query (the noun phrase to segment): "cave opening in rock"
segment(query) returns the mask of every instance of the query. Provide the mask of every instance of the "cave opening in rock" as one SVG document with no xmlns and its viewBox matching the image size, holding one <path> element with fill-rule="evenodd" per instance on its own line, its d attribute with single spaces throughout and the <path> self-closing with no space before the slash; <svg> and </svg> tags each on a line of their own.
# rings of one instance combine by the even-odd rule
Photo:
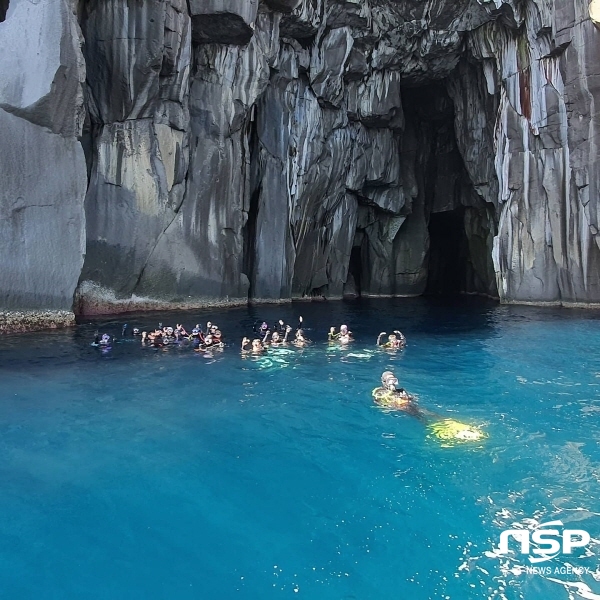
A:
<svg viewBox="0 0 600 600">
<path fill-rule="evenodd" d="M 2 22 L 5 20 L 9 5 L 9 0 L 0 0 L 0 22 Z"/>
<path fill-rule="evenodd" d="M 492 258 L 492 250 L 494 231 L 494 206 L 485 200 L 476 188 L 463 159 L 460 138 L 461 115 L 457 116 L 454 101 L 447 89 L 451 86 L 447 80 L 403 90 L 403 105 L 406 122 L 405 132 L 412 131 L 418 147 L 415 171 L 419 192 L 406 223 L 414 227 L 415 216 L 421 219 L 421 233 L 416 239 L 422 239 L 425 252 L 423 256 L 421 293 L 449 295 L 464 292 L 496 296 L 495 279 Z"/>
<path fill-rule="evenodd" d="M 464 229 L 464 208 L 431 214 L 428 227 L 430 239 L 428 262 L 428 274 L 426 294 L 439 294 L 446 295 L 457 294 L 464 291 L 466 279 L 466 263 L 468 259 L 468 243 Z"/>
<path fill-rule="evenodd" d="M 251 196 L 249 206 L 246 223 L 243 229 L 244 251 L 244 260 L 243 271 L 249 279 L 249 288 L 248 292 L 250 299 L 254 291 L 253 287 L 255 266 L 254 262 L 255 252 L 255 243 L 260 193 L 261 191 L 259 187 Z"/>
<path fill-rule="evenodd" d="M 362 260 L 361 245 L 355 245 L 351 251 L 349 266 L 348 276 L 344 292 L 345 296 L 359 296 L 361 293 L 361 280 Z"/>
</svg>

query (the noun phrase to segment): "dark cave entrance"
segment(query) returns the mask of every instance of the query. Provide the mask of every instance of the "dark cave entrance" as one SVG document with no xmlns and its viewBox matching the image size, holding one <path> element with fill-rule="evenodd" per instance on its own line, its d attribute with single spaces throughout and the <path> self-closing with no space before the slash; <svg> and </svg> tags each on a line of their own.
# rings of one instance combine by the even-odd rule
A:
<svg viewBox="0 0 600 600">
<path fill-rule="evenodd" d="M 361 245 L 354 245 L 351 251 L 349 266 L 349 272 L 345 291 L 345 295 L 350 296 L 360 296 L 361 292 L 361 274 L 363 266 L 362 263 L 362 256 Z"/>
<path fill-rule="evenodd" d="M 9 0 L 0 0 L 0 22 L 6 21 L 5 20 L 9 5 Z"/>
<path fill-rule="evenodd" d="M 468 172 L 459 147 L 455 125 L 456 116 L 454 102 L 449 94 L 446 80 L 405 89 L 403 93 L 403 106 L 408 129 L 414 131 L 417 144 L 416 178 L 422 191 L 413 208 L 422 202 L 424 235 L 429 238 L 429 248 L 423 263 L 425 278 L 421 286 L 422 293 L 429 295 L 453 295 L 467 293 L 496 296 L 495 279 L 492 258 L 492 243 L 494 232 L 494 207 L 486 202 L 478 193 Z"/>
<path fill-rule="evenodd" d="M 464 209 L 459 209 L 431 214 L 428 227 L 430 241 L 428 263 L 428 276 L 425 294 L 447 295 L 458 294 L 465 291 L 466 277 L 466 263 L 468 259 L 468 242 L 464 229 Z"/>
</svg>

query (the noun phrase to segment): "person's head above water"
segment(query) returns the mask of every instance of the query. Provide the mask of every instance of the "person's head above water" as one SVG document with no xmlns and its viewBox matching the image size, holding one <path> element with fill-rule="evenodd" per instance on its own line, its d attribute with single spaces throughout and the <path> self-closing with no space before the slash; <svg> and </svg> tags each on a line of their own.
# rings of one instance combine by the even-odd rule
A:
<svg viewBox="0 0 600 600">
<path fill-rule="evenodd" d="M 387 371 L 382 374 L 381 378 L 382 386 L 390 390 L 395 390 L 398 384 L 398 380 L 391 371 Z"/>
<path fill-rule="evenodd" d="M 273 340 L 271 341 L 276 343 L 280 341 L 280 337 L 278 332 L 274 332 L 271 338 Z"/>
<path fill-rule="evenodd" d="M 347 335 L 348 333 L 348 329 L 347 325 L 341 325 L 340 328 L 340 333 L 343 335 Z"/>
</svg>

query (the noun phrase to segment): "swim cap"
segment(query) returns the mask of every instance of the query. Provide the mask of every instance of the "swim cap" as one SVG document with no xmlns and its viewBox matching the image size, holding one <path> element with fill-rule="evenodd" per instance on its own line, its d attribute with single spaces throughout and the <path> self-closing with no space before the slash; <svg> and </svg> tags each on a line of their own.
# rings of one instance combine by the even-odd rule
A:
<svg viewBox="0 0 600 600">
<path fill-rule="evenodd" d="M 102 337 L 102 341 L 108 341 L 110 340 L 110 336 L 107 334 L 103 334 Z"/>
<path fill-rule="evenodd" d="M 136 335 L 140 333 L 140 332 L 139 328 L 134 328 L 133 330 L 133 334 Z"/>
</svg>

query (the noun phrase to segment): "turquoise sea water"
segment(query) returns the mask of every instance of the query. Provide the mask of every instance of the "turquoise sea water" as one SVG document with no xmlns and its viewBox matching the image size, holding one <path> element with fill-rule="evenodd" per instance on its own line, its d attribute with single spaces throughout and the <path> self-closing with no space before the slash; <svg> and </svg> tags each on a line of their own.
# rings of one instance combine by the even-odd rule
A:
<svg viewBox="0 0 600 600">
<path fill-rule="evenodd" d="M 338 302 L 143 317 L 81 324 L 76 330 L 0 337 L 0 598 L 70 599 L 378 599 L 537 599 L 600 598 L 599 542 L 600 528 L 600 313 L 502 306 L 473 299 L 450 304 L 421 299 Z M 89 345 L 96 327 L 119 337 L 122 323 L 145 327 L 182 321 L 187 325 L 215 320 L 233 345 L 210 359 L 186 349 L 153 350 L 128 340 L 104 355 Z M 370 394 L 387 368 L 395 371 L 401 382 L 427 409 L 481 426 L 490 436 L 483 444 L 442 447 L 415 418 L 374 408 Z M 523 570 L 531 564 L 514 543 L 507 557 L 496 553 L 501 531 L 556 520 L 591 533 L 588 547 L 537 565 L 553 572 L 534 575 Z M 239 357 L 238 342 L 256 318 L 295 322 L 301 313 L 316 345 L 272 358 L 271 362 Z M 348 350 L 331 350 L 322 342 L 330 325 L 346 322 L 358 339 Z M 376 334 L 398 328 L 406 334 L 409 346 L 395 355 L 374 349 Z M 567 574 L 568 566 L 589 571 Z"/>
</svg>

